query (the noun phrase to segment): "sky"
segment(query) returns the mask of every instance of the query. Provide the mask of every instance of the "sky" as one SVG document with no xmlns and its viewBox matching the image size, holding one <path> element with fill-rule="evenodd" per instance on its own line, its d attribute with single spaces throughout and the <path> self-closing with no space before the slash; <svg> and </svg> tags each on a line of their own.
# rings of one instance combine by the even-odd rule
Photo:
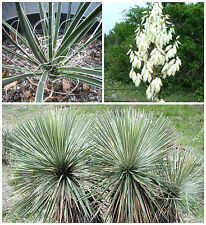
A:
<svg viewBox="0 0 206 225">
<path fill-rule="evenodd" d="M 145 2 L 130 1 L 132 0 L 123 2 L 117 1 L 110 1 L 104 2 L 104 31 L 107 35 L 111 29 L 112 30 L 117 22 L 119 22 L 123 21 L 123 17 L 124 13 L 121 13 L 125 10 L 127 10 L 131 7 L 134 7 L 135 5 L 142 6 L 146 6 Z"/>
</svg>

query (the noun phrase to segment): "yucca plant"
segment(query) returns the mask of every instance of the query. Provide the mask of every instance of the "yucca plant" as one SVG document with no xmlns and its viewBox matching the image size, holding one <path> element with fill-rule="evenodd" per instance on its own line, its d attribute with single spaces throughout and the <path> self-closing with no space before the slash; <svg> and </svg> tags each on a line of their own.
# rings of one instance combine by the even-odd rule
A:
<svg viewBox="0 0 206 225">
<path fill-rule="evenodd" d="M 203 166 L 204 168 L 203 157 L 199 154 L 187 148 L 183 151 L 177 150 L 172 151 L 168 156 L 165 161 L 166 165 L 163 170 L 161 170 L 160 176 L 168 182 L 167 189 L 167 193 L 165 196 L 166 201 L 163 201 L 163 208 L 168 210 L 164 212 L 167 215 L 163 217 L 163 222 L 178 222 L 183 221 L 182 213 L 189 213 L 196 214 L 196 208 L 203 206 L 204 194 L 204 173 Z"/>
<path fill-rule="evenodd" d="M 186 156 L 181 159 L 175 159 L 179 162 L 170 161 L 170 165 L 179 165 L 179 170 L 174 175 L 173 180 L 162 175 L 167 171 L 172 173 L 171 166 L 167 163 L 168 156 L 173 154 L 176 137 L 175 129 L 171 127 L 170 122 L 162 116 L 155 118 L 152 113 L 147 114 L 139 111 L 138 113 L 134 110 L 119 110 L 121 111 L 108 112 L 104 115 L 99 116 L 93 128 L 94 135 L 92 136 L 94 149 L 90 168 L 92 168 L 97 185 L 100 190 L 98 194 L 103 198 L 103 204 L 107 206 L 105 222 L 134 222 L 138 223 L 147 222 L 166 222 L 170 221 L 175 222 L 179 222 L 179 217 L 175 217 L 174 212 L 177 213 L 176 201 L 178 197 L 179 204 L 185 200 L 179 197 L 179 192 L 183 193 L 188 191 L 180 189 L 190 186 L 190 178 L 199 173 L 199 166 L 197 167 L 195 162 L 190 171 L 188 164 L 184 165 L 184 159 L 186 160 Z M 183 172 L 189 177 L 184 180 L 185 186 L 181 186 L 182 184 L 176 183 L 179 179 L 183 179 Z M 179 189 L 172 190 L 174 186 Z M 190 190 L 194 190 L 193 185 Z M 175 196 L 170 194 L 175 192 Z M 184 172 L 181 170 L 185 168 Z"/>
<path fill-rule="evenodd" d="M 27 217 L 30 217 L 36 220 L 44 222 L 97 222 L 101 222 L 100 216 L 95 215 L 93 202 L 93 198 L 90 193 L 88 178 L 88 168 L 86 164 L 87 161 L 89 148 L 87 134 L 87 130 L 90 125 L 90 121 L 86 116 L 78 115 L 74 112 L 69 112 L 68 109 L 44 113 L 46 114 L 35 118 L 35 119 L 18 126 L 13 134 L 12 156 L 14 161 L 13 168 L 13 177 L 14 189 L 16 192 L 16 196 L 20 196 L 13 208 Z"/>
<path fill-rule="evenodd" d="M 33 28 L 28 18 L 24 12 L 20 4 L 17 1 L 16 6 L 19 19 L 20 25 L 25 36 L 22 35 L 15 29 L 5 21 L 3 21 L 3 33 L 7 39 L 9 39 L 16 47 L 19 51 L 14 51 L 4 46 L 2 49 L 20 58 L 25 60 L 35 67 L 37 69 L 30 69 L 26 67 L 20 67 L 13 65 L 1 65 L 5 68 L 22 71 L 22 75 L 13 76 L 4 78 L 2 82 L 3 86 L 23 78 L 34 76 L 40 76 L 40 80 L 38 86 L 36 96 L 36 102 L 42 102 L 44 95 L 44 89 L 46 81 L 63 77 L 78 80 L 81 82 L 96 86 L 101 88 L 102 83 L 101 80 L 101 67 L 88 67 L 72 66 L 70 63 L 72 59 L 94 41 L 102 35 L 101 22 L 96 28 L 88 40 L 80 47 L 78 45 L 95 25 L 102 11 L 102 6 L 101 2 L 87 17 L 83 17 L 92 3 L 90 2 L 81 2 L 74 16 L 71 15 L 72 2 L 69 3 L 67 17 L 64 23 L 60 23 L 62 2 L 58 2 L 58 7 L 56 15 L 55 14 L 53 2 L 48 3 L 48 16 L 45 10 L 42 3 L 39 3 L 40 18 L 39 25 L 40 23 L 43 31 L 43 40 L 40 41 L 34 27 Z M 58 35 L 63 24 L 65 24 L 63 36 L 58 42 Z M 19 39 L 26 47 L 27 51 L 20 46 Z M 10 35 L 10 32 L 14 33 L 16 40 Z M 7 33 L 6 27 L 9 31 Z M 32 52 L 30 55 L 28 51 Z"/>
</svg>

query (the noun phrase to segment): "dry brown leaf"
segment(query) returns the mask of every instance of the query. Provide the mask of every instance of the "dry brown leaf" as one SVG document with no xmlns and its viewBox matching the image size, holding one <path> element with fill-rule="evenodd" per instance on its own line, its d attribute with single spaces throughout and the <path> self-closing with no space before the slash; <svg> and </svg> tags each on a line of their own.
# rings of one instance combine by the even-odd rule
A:
<svg viewBox="0 0 206 225">
<path fill-rule="evenodd" d="M 17 81 L 15 81 L 11 83 L 5 86 L 4 85 L 4 89 L 5 91 L 11 88 L 11 87 L 15 87 L 17 85 Z"/>
<path fill-rule="evenodd" d="M 2 58 L 2 63 L 6 63 L 7 62 L 7 58 Z"/>
<path fill-rule="evenodd" d="M 70 91 L 70 83 L 68 79 L 64 78 L 62 80 L 62 86 L 65 93 L 66 91 L 66 93 Z"/>
<path fill-rule="evenodd" d="M 6 75 L 7 69 L 3 69 L 2 73 L 2 77 Z"/>
<path fill-rule="evenodd" d="M 29 91 L 25 91 L 24 94 L 25 99 L 26 98 L 29 98 L 32 94 L 31 95 L 31 91 L 27 90 Z"/>
<path fill-rule="evenodd" d="M 49 89 L 50 85 L 49 84 L 49 80 L 46 80 L 45 87 L 44 88 L 45 90 Z"/>
<path fill-rule="evenodd" d="M 102 91 L 100 90 L 98 90 L 97 95 L 100 96 L 102 95 Z"/>
<path fill-rule="evenodd" d="M 10 32 L 10 35 L 13 40 L 16 41 L 16 35 L 12 32 Z"/>
</svg>

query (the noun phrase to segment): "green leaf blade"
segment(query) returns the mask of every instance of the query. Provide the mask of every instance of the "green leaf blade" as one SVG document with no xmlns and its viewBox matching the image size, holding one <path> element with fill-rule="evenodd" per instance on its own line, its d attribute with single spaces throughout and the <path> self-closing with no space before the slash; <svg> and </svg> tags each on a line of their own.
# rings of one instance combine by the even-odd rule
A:
<svg viewBox="0 0 206 225">
<path fill-rule="evenodd" d="M 48 74 L 48 72 L 46 71 L 44 71 L 38 85 L 36 96 L 35 101 L 38 102 L 43 102 L 44 90 L 44 89 L 46 82 Z"/>
</svg>

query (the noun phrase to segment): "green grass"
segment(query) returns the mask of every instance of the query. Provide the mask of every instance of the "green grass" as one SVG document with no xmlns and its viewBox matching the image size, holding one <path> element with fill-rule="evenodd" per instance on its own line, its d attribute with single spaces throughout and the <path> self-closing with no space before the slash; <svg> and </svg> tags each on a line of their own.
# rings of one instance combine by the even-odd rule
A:
<svg viewBox="0 0 206 225">
<path fill-rule="evenodd" d="M 105 102 L 148 102 L 148 100 L 146 97 L 146 87 L 143 83 L 138 87 L 136 87 L 132 81 L 129 83 L 125 83 L 120 81 L 116 81 L 108 79 L 105 79 L 105 85 L 104 96 Z M 164 86 L 162 89 L 162 93 L 161 97 L 167 102 L 195 102 L 197 101 L 195 96 L 193 92 L 187 90 L 181 89 L 177 89 L 174 93 L 168 94 L 164 93 Z"/>
<path fill-rule="evenodd" d="M 2 120 L 3 128 L 8 128 L 12 129 L 17 125 L 28 119 L 30 119 L 48 110 L 53 110 L 62 106 L 81 111 L 85 112 L 85 114 L 89 113 L 92 117 L 108 110 L 119 108 L 132 107 L 138 110 L 140 109 L 147 112 L 153 110 L 157 117 L 162 113 L 172 121 L 172 125 L 175 126 L 178 133 L 180 139 L 179 143 L 183 148 L 186 146 L 204 154 L 204 107 L 201 105 L 133 105 L 129 106 L 125 105 L 108 105 L 102 104 L 100 105 L 59 105 L 33 105 L 27 106 L 23 105 L 19 106 L 15 105 L 3 105 L 2 114 L 3 122 Z M 3 206 L 2 209 L 3 222 L 25 222 L 25 218 L 15 214 L 13 211 L 8 209 Z M 197 217 L 187 216 L 186 219 L 189 222 L 203 222 L 204 214 L 203 207 L 199 209 Z M 12 184 L 7 181 L 8 185 Z M 5 171 L 3 169 L 3 174 Z"/>
<path fill-rule="evenodd" d="M 30 106 L 26 105 L 20 105 L 16 106 L 8 105 L 4 105 L 2 108 L 2 124 L 3 128 L 11 129 L 15 127 L 18 123 L 19 124 L 28 119 L 30 119 L 42 113 L 46 110 L 54 109 L 55 108 L 54 105 L 34 105 Z"/>
</svg>

